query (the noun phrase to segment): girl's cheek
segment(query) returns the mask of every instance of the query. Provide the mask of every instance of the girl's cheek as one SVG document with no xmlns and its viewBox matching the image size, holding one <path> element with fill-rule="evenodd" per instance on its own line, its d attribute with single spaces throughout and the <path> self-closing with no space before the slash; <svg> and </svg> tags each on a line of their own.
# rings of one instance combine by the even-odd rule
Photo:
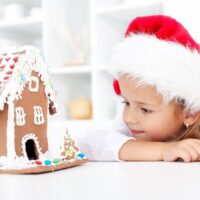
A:
<svg viewBox="0 0 200 200">
<path fill-rule="evenodd" d="M 156 133 L 160 131 L 160 127 L 158 119 L 157 121 L 155 120 L 147 120 L 149 119 L 145 120 L 144 118 L 143 122 L 145 123 L 143 123 L 145 127 L 145 128 L 149 130 L 149 132 L 155 132 Z"/>
<path fill-rule="evenodd" d="M 123 119 L 126 123 L 126 115 L 127 113 L 126 108 L 124 108 L 123 113 Z"/>
</svg>

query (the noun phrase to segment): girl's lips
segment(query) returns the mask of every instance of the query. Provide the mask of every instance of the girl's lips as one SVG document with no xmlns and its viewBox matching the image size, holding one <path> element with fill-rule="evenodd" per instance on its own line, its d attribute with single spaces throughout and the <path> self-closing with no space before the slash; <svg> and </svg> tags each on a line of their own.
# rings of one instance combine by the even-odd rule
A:
<svg viewBox="0 0 200 200">
<path fill-rule="evenodd" d="M 144 131 L 131 130 L 131 133 L 134 135 L 136 135 L 144 133 Z"/>
</svg>

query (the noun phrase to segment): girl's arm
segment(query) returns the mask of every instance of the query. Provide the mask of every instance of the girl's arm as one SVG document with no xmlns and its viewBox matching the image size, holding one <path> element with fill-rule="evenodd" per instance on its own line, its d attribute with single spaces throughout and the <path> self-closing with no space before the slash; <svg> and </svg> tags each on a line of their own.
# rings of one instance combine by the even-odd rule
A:
<svg viewBox="0 0 200 200">
<path fill-rule="evenodd" d="M 195 161 L 199 160 L 200 154 L 200 140 L 196 139 L 184 139 L 186 140 L 171 142 L 158 142 L 142 141 L 130 140 L 125 143 L 121 148 L 119 152 L 119 158 L 120 160 L 129 161 L 175 161 L 181 158 L 184 162 L 188 162 Z"/>
</svg>

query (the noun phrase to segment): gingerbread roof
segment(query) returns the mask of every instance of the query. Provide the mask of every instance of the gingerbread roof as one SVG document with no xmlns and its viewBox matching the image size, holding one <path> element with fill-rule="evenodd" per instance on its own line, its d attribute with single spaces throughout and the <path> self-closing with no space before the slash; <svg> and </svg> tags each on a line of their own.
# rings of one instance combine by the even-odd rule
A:
<svg viewBox="0 0 200 200">
<path fill-rule="evenodd" d="M 50 104 L 52 102 L 56 108 L 55 94 L 52 88 L 49 77 L 48 72 L 48 68 L 44 61 L 43 57 L 41 55 L 41 51 L 38 49 L 31 46 L 25 46 L 18 48 L 11 48 L 4 50 L 0 51 L 0 110 L 3 110 L 5 103 L 9 104 L 16 100 L 20 99 L 25 86 L 30 80 L 32 71 L 37 72 L 41 78 L 41 79 L 45 86 L 45 92 Z"/>
</svg>

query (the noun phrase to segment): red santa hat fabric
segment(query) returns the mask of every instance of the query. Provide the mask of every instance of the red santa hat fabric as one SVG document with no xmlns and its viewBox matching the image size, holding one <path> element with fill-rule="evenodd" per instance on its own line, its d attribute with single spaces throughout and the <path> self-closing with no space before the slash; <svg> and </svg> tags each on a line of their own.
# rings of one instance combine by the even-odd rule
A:
<svg viewBox="0 0 200 200">
<path fill-rule="evenodd" d="M 116 80 L 120 74 L 127 74 L 131 77 L 137 78 L 140 85 L 151 85 L 156 87 L 158 93 L 162 95 L 164 100 L 168 102 L 173 99 L 183 99 L 185 103 L 186 109 L 192 113 L 200 110 L 200 45 L 194 40 L 186 29 L 178 22 L 169 16 L 157 15 L 150 16 L 138 17 L 133 20 L 128 27 L 124 39 L 115 46 L 111 60 L 111 73 L 115 76 Z M 117 93 L 120 94 L 120 89 L 115 79 L 114 88 Z"/>
</svg>

